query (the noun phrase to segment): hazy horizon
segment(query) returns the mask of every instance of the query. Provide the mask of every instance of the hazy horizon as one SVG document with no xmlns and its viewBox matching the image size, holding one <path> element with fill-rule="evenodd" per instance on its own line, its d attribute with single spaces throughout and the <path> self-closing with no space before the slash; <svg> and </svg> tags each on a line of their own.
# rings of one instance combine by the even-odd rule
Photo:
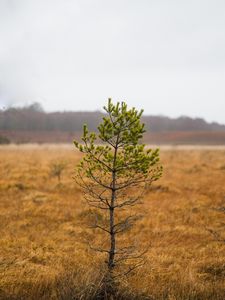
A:
<svg viewBox="0 0 225 300">
<path fill-rule="evenodd" d="M 49 113 L 94 113 L 103 113 L 105 112 L 103 108 L 102 109 L 92 110 L 55 110 L 49 111 L 45 110 L 42 104 L 37 102 L 35 103 L 33 103 L 21 105 L 16 105 L 4 106 L 3 109 L 0 107 L 0 111 L 6 111 L 12 108 L 17 109 L 24 109 L 28 108 L 34 104 L 40 105 L 40 111 L 41 111 L 48 114 Z M 201 119 L 207 122 L 208 124 L 217 123 L 217 124 L 225 126 L 225 121 L 224 123 L 217 121 L 208 121 L 203 117 L 194 117 L 186 115 L 181 115 L 172 117 L 164 114 L 146 114 L 144 110 L 143 115 L 143 116 L 148 117 L 159 117 L 173 119 L 186 118 L 190 118 L 194 120 Z"/>
<path fill-rule="evenodd" d="M 94 0 L 63 0 L 0 0 L 0 36 L 1 40 L 0 59 L 0 109 L 11 105 L 16 106 L 37 102 L 41 103 L 45 111 L 101 111 L 110 96 L 113 101 L 126 101 L 129 106 L 134 106 L 138 109 L 144 108 L 144 115 L 160 115 L 174 118 L 184 116 L 195 118 L 202 118 L 209 122 L 225 123 L 225 2 L 221 0 L 210 0 L 186 1 L 170 0 L 150 1 L 144 0 L 138 1 L 118 0 L 112 1 Z"/>
</svg>

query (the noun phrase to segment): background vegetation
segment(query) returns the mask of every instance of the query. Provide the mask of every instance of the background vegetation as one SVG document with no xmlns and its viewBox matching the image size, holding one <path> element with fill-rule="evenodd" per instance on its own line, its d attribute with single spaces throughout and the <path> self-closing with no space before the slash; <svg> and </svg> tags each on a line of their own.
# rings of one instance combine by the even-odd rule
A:
<svg viewBox="0 0 225 300">
<path fill-rule="evenodd" d="M 70 142 L 75 137 L 79 137 L 81 128 L 84 123 L 88 123 L 90 131 L 95 131 L 104 114 L 98 111 L 94 112 L 58 112 L 46 113 L 37 102 L 29 106 L 18 108 L 11 108 L 4 110 L 0 110 L 0 135 L 7 137 L 13 142 L 19 143 L 36 142 L 45 143 L 54 142 Z M 217 123 L 208 123 L 204 120 L 199 118 L 193 119 L 186 116 L 174 119 L 163 116 L 143 116 L 142 120 L 146 125 L 147 134 L 145 136 L 145 143 L 168 144 L 225 144 L 225 125 L 221 125 Z"/>
</svg>

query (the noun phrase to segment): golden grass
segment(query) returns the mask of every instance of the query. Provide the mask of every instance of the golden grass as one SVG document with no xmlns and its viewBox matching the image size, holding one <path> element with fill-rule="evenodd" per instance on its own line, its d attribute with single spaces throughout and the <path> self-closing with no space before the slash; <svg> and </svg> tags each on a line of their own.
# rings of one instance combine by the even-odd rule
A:
<svg viewBox="0 0 225 300">
<path fill-rule="evenodd" d="M 89 210 L 82 200 L 82 196 L 72 177 L 74 169 L 81 156 L 72 147 L 14 147 L 6 146 L 0 148 L 0 299 L 92 299 L 101 275 L 101 270 L 104 266 L 104 257 L 93 252 L 83 243 L 83 239 L 101 241 L 102 235 L 97 231 L 93 232 L 83 225 L 83 220 Z M 122 239 L 131 241 L 135 234 L 135 240 L 142 246 L 151 243 L 146 264 L 131 276 L 122 280 L 120 289 L 127 293 L 127 299 L 166 299 L 170 300 L 181 299 L 213 299 L 221 300 L 225 299 L 225 245 L 215 240 L 205 228 L 212 228 L 221 232 L 224 228 L 224 215 L 212 209 L 224 205 L 225 195 L 225 150 L 192 150 L 161 150 L 161 160 L 164 167 L 164 176 L 146 192 L 144 203 L 141 208 L 145 213 L 145 217 Z M 62 176 L 62 183 L 58 184 L 57 179 L 49 176 L 51 162 L 63 160 L 68 164 Z"/>
</svg>

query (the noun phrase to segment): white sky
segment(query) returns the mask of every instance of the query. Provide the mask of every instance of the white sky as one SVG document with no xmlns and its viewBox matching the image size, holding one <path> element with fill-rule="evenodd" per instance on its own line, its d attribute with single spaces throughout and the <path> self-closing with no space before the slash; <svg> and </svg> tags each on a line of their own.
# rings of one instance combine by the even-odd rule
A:
<svg viewBox="0 0 225 300">
<path fill-rule="evenodd" d="M 115 101 L 126 101 L 129 105 L 144 109 L 146 114 L 160 114 L 176 117 L 182 115 L 188 115 L 194 117 L 203 117 L 207 120 L 225 123 L 225 0 L 79 0 L 0 0 L 0 107 L 39 101 L 47 111 L 60 110 L 100 110 L 110 96 Z"/>
</svg>

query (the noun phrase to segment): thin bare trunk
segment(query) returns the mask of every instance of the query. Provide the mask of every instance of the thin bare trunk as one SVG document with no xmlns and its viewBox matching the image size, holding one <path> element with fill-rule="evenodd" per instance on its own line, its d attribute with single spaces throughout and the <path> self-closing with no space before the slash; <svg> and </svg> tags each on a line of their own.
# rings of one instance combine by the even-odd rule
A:
<svg viewBox="0 0 225 300">
<path fill-rule="evenodd" d="M 118 134 L 115 147 L 113 164 L 112 175 L 112 186 L 111 201 L 109 209 L 110 225 L 109 232 L 110 230 L 110 246 L 108 264 L 108 270 L 111 278 L 112 276 L 112 272 L 114 268 L 115 264 L 115 259 L 116 241 L 115 236 L 116 234 L 114 226 L 115 220 L 114 212 L 115 208 L 116 194 L 116 168 L 115 170 L 117 156 L 118 146 L 119 135 Z"/>
<path fill-rule="evenodd" d="M 116 246 L 115 236 L 114 225 L 114 209 L 116 196 L 114 188 L 115 188 L 115 172 L 113 172 L 113 180 L 112 191 L 110 207 L 109 211 L 110 215 L 110 248 L 108 264 L 108 268 L 111 273 L 114 267 L 115 248 Z"/>
</svg>

